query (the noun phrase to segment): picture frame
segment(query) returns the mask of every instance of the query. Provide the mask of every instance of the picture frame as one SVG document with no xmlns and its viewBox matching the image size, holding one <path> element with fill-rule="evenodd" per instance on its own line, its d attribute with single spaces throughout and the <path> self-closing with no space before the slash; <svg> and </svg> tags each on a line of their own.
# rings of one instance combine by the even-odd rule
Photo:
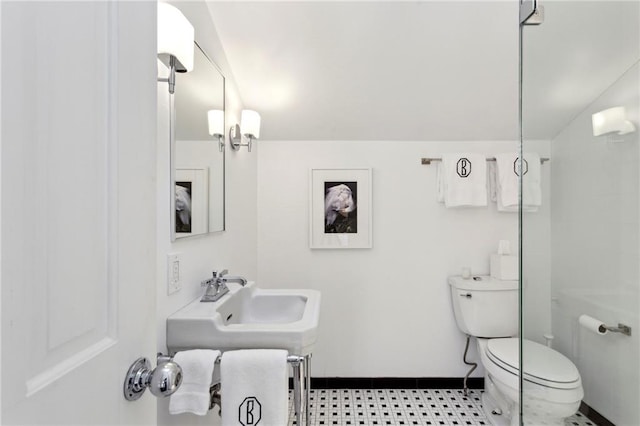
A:
<svg viewBox="0 0 640 426">
<path fill-rule="evenodd" d="M 372 168 L 336 169 L 325 169 L 315 168 L 310 170 L 309 187 L 309 217 L 310 249 L 364 249 L 372 247 Z"/>
<path fill-rule="evenodd" d="M 176 238 L 180 238 L 188 236 L 203 234 L 208 233 L 208 223 L 209 217 L 208 213 L 209 193 L 208 189 L 209 173 L 208 168 L 180 168 L 175 170 L 175 206 L 176 210 L 175 215 L 175 228 Z"/>
</svg>

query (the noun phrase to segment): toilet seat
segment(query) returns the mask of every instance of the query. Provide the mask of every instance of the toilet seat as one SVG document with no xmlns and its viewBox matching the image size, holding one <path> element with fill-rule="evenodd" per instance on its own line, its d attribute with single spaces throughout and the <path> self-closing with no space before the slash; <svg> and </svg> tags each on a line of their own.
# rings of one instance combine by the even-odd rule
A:
<svg viewBox="0 0 640 426">
<path fill-rule="evenodd" d="M 549 388 L 562 389 L 573 389 L 582 385 L 578 370 L 570 360 L 560 353 L 543 345 L 524 339 L 523 343 L 524 359 L 524 372 L 523 377 L 525 381 Z M 518 338 L 502 338 L 498 339 L 490 339 L 487 344 L 486 355 L 493 364 L 513 375 L 518 376 L 519 372 L 519 343 Z"/>
</svg>

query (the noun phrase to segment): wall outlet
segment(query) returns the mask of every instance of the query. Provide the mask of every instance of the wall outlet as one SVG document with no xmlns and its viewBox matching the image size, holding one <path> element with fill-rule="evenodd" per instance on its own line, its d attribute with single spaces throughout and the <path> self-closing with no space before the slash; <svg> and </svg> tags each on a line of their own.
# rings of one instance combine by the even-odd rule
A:
<svg viewBox="0 0 640 426">
<path fill-rule="evenodd" d="M 167 256 L 167 294 L 170 295 L 175 293 L 181 290 L 180 267 L 181 269 L 180 254 L 178 253 L 172 253 Z"/>
</svg>

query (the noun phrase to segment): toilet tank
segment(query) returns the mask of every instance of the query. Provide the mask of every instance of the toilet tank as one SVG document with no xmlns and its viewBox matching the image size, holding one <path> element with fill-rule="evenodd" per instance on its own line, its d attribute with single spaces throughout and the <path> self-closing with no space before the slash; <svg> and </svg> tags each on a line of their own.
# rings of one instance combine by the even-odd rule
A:
<svg viewBox="0 0 640 426">
<path fill-rule="evenodd" d="M 489 276 L 475 276 L 465 280 L 460 276 L 452 276 L 447 280 L 450 286 L 453 309 L 457 324 L 460 330 L 469 335 L 488 338 L 517 336 L 518 328 L 518 281 L 504 280 L 498 280 Z"/>
</svg>

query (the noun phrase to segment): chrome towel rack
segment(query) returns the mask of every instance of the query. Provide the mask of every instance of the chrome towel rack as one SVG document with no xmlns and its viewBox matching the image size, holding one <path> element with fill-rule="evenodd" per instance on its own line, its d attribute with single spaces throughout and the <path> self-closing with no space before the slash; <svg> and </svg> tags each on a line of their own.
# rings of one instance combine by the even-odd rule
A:
<svg viewBox="0 0 640 426">
<path fill-rule="evenodd" d="M 309 410 L 309 398 L 310 384 L 308 367 L 306 370 L 305 376 L 306 386 L 303 386 L 302 369 L 303 365 L 307 366 L 310 360 L 310 356 L 287 355 L 287 363 L 291 365 L 293 369 L 293 383 L 294 407 L 297 425 L 302 425 L 302 414 L 303 388 L 306 388 L 305 399 L 305 407 L 304 412 L 306 425 L 310 425 Z M 210 394 L 211 399 L 209 409 L 213 409 L 215 405 L 221 405 L 221 397 L 219 384 L 214 384 L 211 389 Z M 157 365 L 159 366 L 170 364 L 174 364 L 179 368 L 171 356 L 157 353 Z M 130 377 L 136 377 L 136 371 L 132 373 L 130 368 L 125 384 L 125 397 L 127 397 L 127 383 L 131 381 Z M 220 364 L 222 357 L 221 355 L 215 359 L 215 364 Z M 171 393 L 175 392 L 181 383 L 179 381 Z M 161 395 L 152 390 L 152 393 L 157 396 Z M 147 370 L 149 370 L 148 361 L 147 363 Z M 138 366 L 134 363 L 133 368 Z M 143 386 L 142 392 L 145 391 Z"/>
<path fill-rule="evenodd" d="M 425 157 L 421 158 L 421 164 L 424 165 L 429 165 L 433 162 L 442 161 L 442 157 Z M 543 157 L 545 158 L 540 158 L 541 165 L 542 164 L 546 162 L 551 160 L 550 159 L 550 158 Z M 485 160 L 495 162 L 497 158 L 493 157 L 489 157 Z"/>
<path fill-rule="evenodd" d="M 287 362 L 294 365 L 299 363 L 304 362 L 304 357 L 296 355 L 287 355 Z M 167 362 L 173 361 L 173 357 L 159 353 L 158 352 L 157 359 L 157 363 L 159 364 Z M 221 359 L 221 355 L 216 358 L 215 363 L 220 365 Z"/>
</svg>

